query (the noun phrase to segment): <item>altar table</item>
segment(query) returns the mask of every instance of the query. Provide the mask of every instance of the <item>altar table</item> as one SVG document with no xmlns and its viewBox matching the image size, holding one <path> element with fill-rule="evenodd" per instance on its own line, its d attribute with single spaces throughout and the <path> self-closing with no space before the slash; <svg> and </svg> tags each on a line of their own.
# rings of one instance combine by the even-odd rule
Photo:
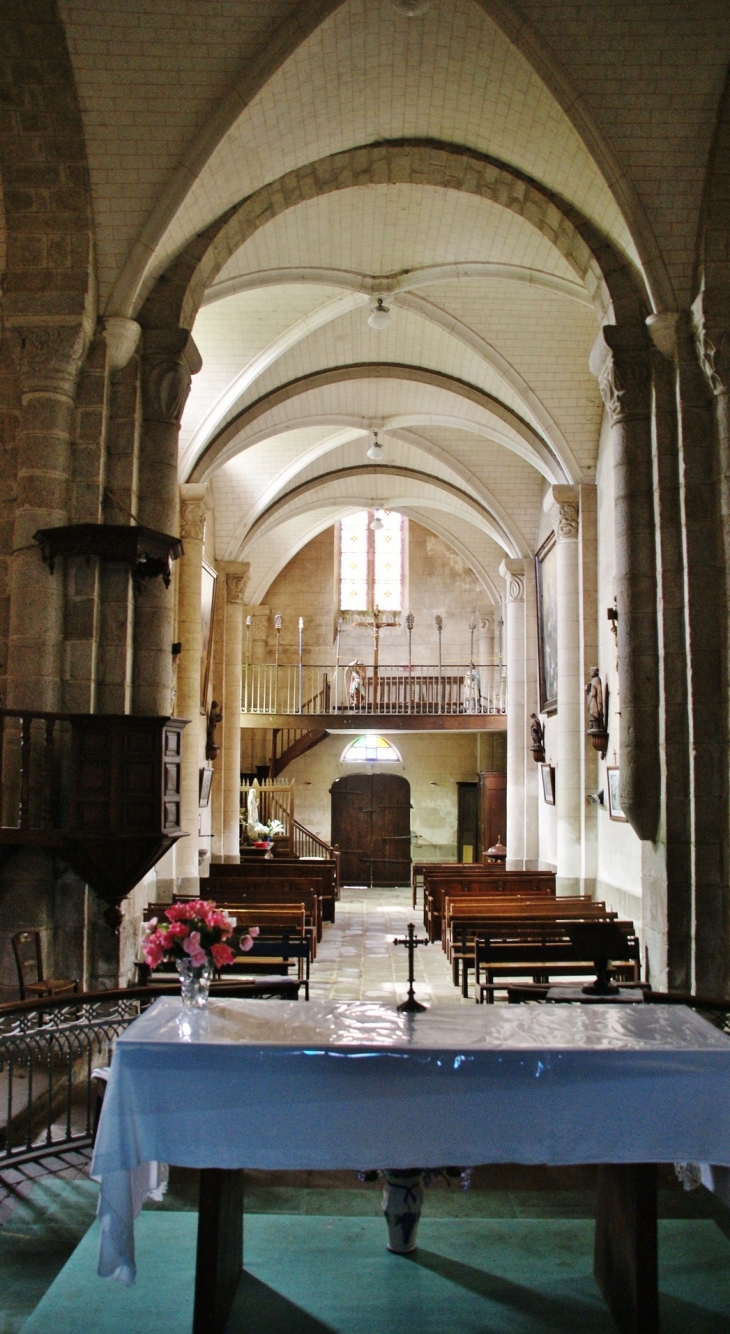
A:
<svg viewBox="0 0 730 1334">
<path fill-rule="evenodd" d="M 640 1005 L 467 1007 L 443 1004 L 418 1015 L 405 1015 L 388 1005 L 364 1002 L 211 1001 L 209 1010 L 186 1019 L 176 998 L 161 998 L 118 1038 L 91 1168 L 100 1181 L 101 1275 L 134 1281 L 133 1220 L 148 1184 L 150 1162 L 202 1168 L 194 1334 L 221 1334 L 242 1264 L 242 1169 L 354 1169 L 467 1166 L 496 1162 L 549 1165 L 601 1163 L 595 1263 L 595 1274 L 620 1328 L 630 1334 L 651 1334 L 658 1329 L 656 1233 L 656 1162 L 688 1161 L 730 1165 L 730 1039 L 686 1007 Z"/>
</svg>

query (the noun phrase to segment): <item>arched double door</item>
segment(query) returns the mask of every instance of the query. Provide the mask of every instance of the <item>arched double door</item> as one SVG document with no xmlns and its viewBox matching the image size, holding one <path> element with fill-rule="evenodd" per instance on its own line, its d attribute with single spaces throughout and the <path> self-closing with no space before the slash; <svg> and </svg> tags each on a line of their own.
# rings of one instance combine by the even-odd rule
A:
<svg viewBox="0 0 730 1334">
<path fill-rule="evenodd" d="M 331 789 L 332 842 L 339 846 L 341 854 L 341 878 L 343 884 L 385 887 L 409 885 L 411 877 L 410 786 L 407 780 L 397 775 L 369 773 L 349 775 L 336 780 Z"/>
</svg>

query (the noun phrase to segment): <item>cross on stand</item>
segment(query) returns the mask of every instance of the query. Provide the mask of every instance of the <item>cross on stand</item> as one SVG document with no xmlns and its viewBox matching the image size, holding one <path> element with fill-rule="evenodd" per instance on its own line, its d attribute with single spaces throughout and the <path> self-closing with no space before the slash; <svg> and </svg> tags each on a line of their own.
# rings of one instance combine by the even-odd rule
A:
<svg viewBox="0 0 730 1334">
<path fill-rule="evenodd" d="M 384 628 L 399 628 L 400 623 L 398 619 L 387 619 L 387 613 L 382 612 L 380 608 L 376 606 L 372 616 L 355 621 L 356 627 L 372 629 L 374 642 L 373 655 L 373 712 L 377 712 L 379 652 L 380 631 Z"/>
<path fill-rule="evenodd" d="M 404 945 L 408 950 L 409 959 L 408 994 L 406 1001 L 398 1005 L 397 1010 L 403 1012 L 424 1012 L 428 1007 L 418 1002 L 415 997 L 414 988 L 414 958 L 415 948 L 421 945 L 426 945 L 430 943 L 427 938 L 417 939 L 414 934 L 415 929 L 413 923 L 408 923 L 408 937 L 393 940 L 393 945 Z"/>
</svg>

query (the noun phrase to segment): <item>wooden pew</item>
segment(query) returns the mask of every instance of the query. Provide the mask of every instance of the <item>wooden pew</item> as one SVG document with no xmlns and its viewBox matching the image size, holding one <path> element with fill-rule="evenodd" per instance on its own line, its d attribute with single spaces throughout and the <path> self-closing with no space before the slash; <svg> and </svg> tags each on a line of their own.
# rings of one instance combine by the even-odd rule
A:
<svg viewBox="0 0 730 1334">
<path fill-rule="evenodd" d="M 318 883 L 292 880 L 287 877 L 275 878 L 251 878 L 247 879 L 229 878 L 212 883 L 201 880 L 201 887 L 205 885 L 204 896 L 220 904 L 262 903 L 303 904 L 310 918 L 310 925 L 314 926 L 317 942 L 322 939 L 322 909 Z"/>
<path fill-rule="evenodd" d="M 243 860 L 239 863 L 211 863 L 208 884 L 212 890 L 214 882 L 232 879 L 236 880 L 287 879 L 317 884 L 322 906 L 322 920 L 334 923 L 337 892 L 336 866 L 332 860 L 317 860 L 276 857 L 272 860 Z"/>
<path fill-rule="evenodd" d="M 548 934 L 539 936 L 526 927 L 523 935 L 516 933 L 513 939 L 495 938 L 489 934 L 476 936 L 474 945 L 475 997 L 478 1003 L 493 1002 L 498 977 L 511 978 L 530 976 L 534 982 L 549 981 L 551 976 L 595 976 L 595 961 L 580 958 L 565 932 L 560 936 L 558 929 L 560 924 L 556 923 L 556 933 L 552 937 Z M 626 949 L 622 958 L 612 960 L 613 970 L 619 979 L 639 983 L 640 979 L 640 944 L 635 935 L 633 922 L 614 919 L 614 925 L 618 926 L 626 936 Z M 485 974 L 485 981 L 481 982 L 482 968 Z"/>
<path fill-rule="evenodd" d="M 413 908 L 417 907 L 417 892 L 420 885 L 424 890 L 424 908 L 426 883 L 427 879 L 453 877 L 459 879 L 465 877 L 485 879 L 526 874 L 535 874 L 552 879 L 554 892 L 555 872 L 534 867 L 525 868 L 521 867 L 507 869 L 503 863 L 480 862 L 468 863 L 446 862 L 413 862 L 412 869 Z"/>
<path fill-rule="evenodd" d="M 522 871 L 506 872 L 501 868 L 496 868 L 498 873 L 485 876 L 466 867 L 463 871 L 441 875 L 426 874 L 424 885 L 424 923 L 431 941 L 441 939 L 442 930 L 443 904 L 446 897 L 461 894 L 474 896 L 498 894 L 506 896 L 555 898 L 555 877 L 553 872 L 526 872 Z"/>
<path fill-rule="evenodd" d="M 458 986 L 460 965 L 464 968 L 464 988 L 469 987 L 466 975 L 474 961 L 473 952 L 474 939 L 483 933 L 483 927 L 495 928 L 498 923 L 506 929 L 511 925 L 517 927 L 529 924 L 537 928 L 542 923 L 549 930 L 555 921 L 567 918 L 602 920 L 614 919 L 618 914 L 606 911 L 605 904 L 580 896 L 555 900 L 545 898 L 504 900 L 500 895 L 481 899 L 466 896 L 446 898 L 445 905 L 444 928 L 442 934 L 442 948 L 451 962 L 454 984 Z"/>
</svg>

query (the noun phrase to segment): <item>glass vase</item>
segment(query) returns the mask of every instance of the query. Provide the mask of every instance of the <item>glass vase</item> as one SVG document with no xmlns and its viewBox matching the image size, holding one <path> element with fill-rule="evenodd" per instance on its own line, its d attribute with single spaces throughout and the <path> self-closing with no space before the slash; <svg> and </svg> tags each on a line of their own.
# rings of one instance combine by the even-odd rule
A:
<svg viewBox="0 0 730 1334">
<path fill-rule="evenodd" d="M 191 959 L 178 959 L 175 964 L 180 978 L 182 1007 L 184 1011 L 207 1009 L 210 985 L 212 976 L 212 969 L 208 966 L 193 966 Z"/>
</svg>

